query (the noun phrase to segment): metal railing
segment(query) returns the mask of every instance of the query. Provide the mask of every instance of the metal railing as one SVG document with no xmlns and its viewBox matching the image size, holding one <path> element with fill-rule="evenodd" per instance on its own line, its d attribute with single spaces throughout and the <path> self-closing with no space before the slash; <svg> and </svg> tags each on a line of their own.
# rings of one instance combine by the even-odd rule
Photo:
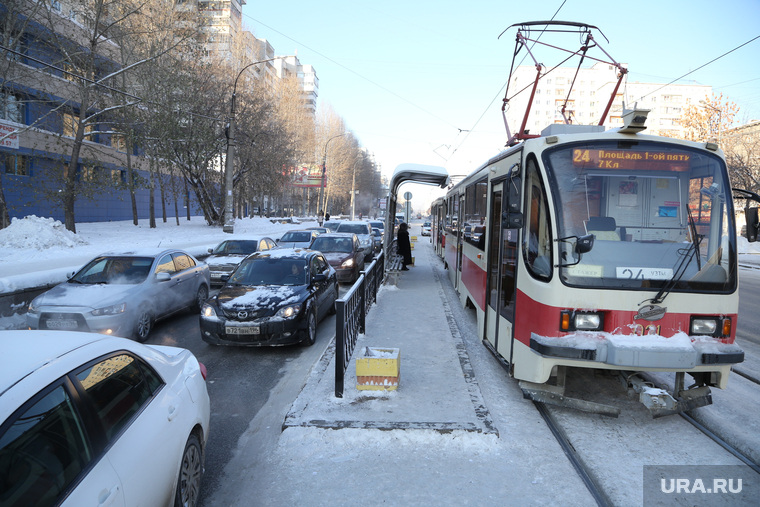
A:
<svg viewBox="0 0 760 507">
<path fill-rule="evenodd" d="M 358 279 L 345 295 L 336 301 L 336 339 L 335 384 L 335 396 L 339 398 L 343 397 L 345 374 L 358 339 L 358 335 L 365 332 L 365 318 L 371 306 L 377 299 L 377 293 L 385 275 L 385 260 L 383 252 L 380 252 L 366 270 L 362 271 Z"/>
</svg>

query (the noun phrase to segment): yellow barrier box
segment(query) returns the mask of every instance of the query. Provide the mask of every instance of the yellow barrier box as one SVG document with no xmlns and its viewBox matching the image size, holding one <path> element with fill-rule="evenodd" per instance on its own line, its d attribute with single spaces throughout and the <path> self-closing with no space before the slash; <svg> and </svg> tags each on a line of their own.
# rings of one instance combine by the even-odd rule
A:
<svg viewBox="0 0 760 507">
<path fill-rule="evenodd" d="M 396 348 L 382 348 L 364 347 L 356 361 L 357 390 L 396 390 L 399 384 L 400 370 L 400 349 Z"/>
</svg>

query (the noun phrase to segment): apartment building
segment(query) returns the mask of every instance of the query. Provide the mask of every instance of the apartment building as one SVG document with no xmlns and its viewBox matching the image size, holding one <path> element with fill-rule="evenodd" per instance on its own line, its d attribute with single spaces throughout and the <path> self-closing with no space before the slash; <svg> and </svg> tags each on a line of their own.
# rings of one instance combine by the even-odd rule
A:
<svg viewBox="0 0 760 507">
<path fill-rule="evenodd" d="M 557 67 L 540 80 L 534 96 L 530 114 L 525 128 L 532 133 L 538 133 L 550 124 L 565 122 L 561 110 L 566 100 L 565 117 L 575 124 L 598 124 L 617 82 L 617 71 L 614 66 L 599 62 L 590 67 L 578 69 L 574 67 Z M 677 123 L 687 105 L 698 105 L 700 101 L 712 95 L 712 87 L 707 85 L 631 82 L 626 75 L 618 90 L 604 123 L 608 129 L 622 126 L 623 103 L 627 109 L 637 107 L 650 110 L 647 122 L 647 133 L 677 135 L 684 129 Z M 536 70 L 534 66 L 520 66 L 513 74 L 509 84 L 507 120 L 513 134 L 519 129 L 530 97 L 531 88 L 535 80 Z"/>
<path fill-rule="evenodd" d="M 76 222 L 132 219 L 132 208 L 127 185 L 130 169 L 134 179 L 150 178 L 148 164 L 138 146 L 131 147 L 128 154 L 124 135 L 115 126 L 107 110 L 125 97 L 106 84 L 88 87 L 89 91 L 83 94 L 83 67 L 91 62 L 93 79 L 108 75 L 121 66 L 119 47 L 107 39 L 98 39 L 94 55 L 89 51 L 88 28 L 91 19 L 82 10 L 83 3 L 64 0 L 39 3 L 33 0 L 15 0 L 0 3 L 3 28 L 12 26 L 11 33 L 0 33 L 3 46 L 0 61 L 0 139 L 0 178 L 9 218 L 31 215 L 50 217 L 64 221 L 64 212 L 60 200 L 56 199 L 65 183 L 63 175 L 74 167 L 77 184 L 81 186 L 74 208 Z M 192 196 L 182 192 L 163 196 L 168 209 L 197 210 Z M 145 187 L 136 189 L 135 200 L 140 219 L 149 217 L 151 194 Z M 77 160 L 71 161 L 79 116 L 89 116 Z M 161 195 L 157 191 L 153 201 L 157 209 L 161 209 Z M 170 185 L 173 179 L 163 174 L 164 183 Z M 101 182 L 95 190 L 86 183 Z M 80 115 L 83 108 L 87 115 Z"/>
<path fill-rule="evenodd" d="M 274 49 L 266 39 L 256 38 L 251 32 L 244 29 L 242 25 L 242 6 L 246 4 L 245 0 L 197 0 L 199 9 L 206 19 L 204 29 L 207 55 L 232 61 L 236 57 L 241 59 L 240 65 L 261 61 L 274 59 L 276 55 Z M 304 106 L 311 114 L 315 114 L 318 94 L 318 80 L 314 66 L 300 63 L 296 55 L 265 62 L 252 68 L 253 75 L 268 86 L 274 87 L 276 80 L 296 76 L 301 89 Z"/>
</svg>

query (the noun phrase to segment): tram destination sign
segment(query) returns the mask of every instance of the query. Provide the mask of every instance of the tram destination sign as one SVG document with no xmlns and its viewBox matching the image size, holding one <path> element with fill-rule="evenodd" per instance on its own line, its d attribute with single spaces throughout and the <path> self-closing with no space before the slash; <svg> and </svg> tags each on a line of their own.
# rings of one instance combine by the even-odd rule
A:
<svg viewBox="0 0 760 507">
<path fill-rule="evenodd" d="M 649 150 L 639 151 L 612 149 L 581 149 L 573 149 L 573 167 L 593 167 L 598 169 L 621 170 L 628 170 L 633 169 L 648 170 L 687 171 L 691 156 L 688 152 L 664 150 Z"/>
</svg>

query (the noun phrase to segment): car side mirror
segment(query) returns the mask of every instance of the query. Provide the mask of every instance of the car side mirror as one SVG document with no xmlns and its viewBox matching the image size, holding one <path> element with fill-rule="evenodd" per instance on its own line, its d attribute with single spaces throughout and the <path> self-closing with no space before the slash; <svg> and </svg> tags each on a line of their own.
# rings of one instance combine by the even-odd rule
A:
<svg viewBox="0 0 760 507">
<path fill-rule="evenodd" d="M 758 234 L 758 226 L 759 222 L 758 215 L 759 208 L 755 207 L 751 208 L 745 210 L 746 224 L 746 237 L 749 242 L 756 242 Z"/>
<path fill-rule="evenodd" d="M 157 281 L 161 282 L 168 281 L 171 279 L 171 275 L 169 273 L 165 272 L 161 272 L 156 274 L 156 277 Z"/>
<path fill-rule="evenodd" d="M 323 273 L 319 273 L 313 276 L 313 282 L 323 282 L 327 280 L 327 275 L 326 275 Z"/>
<path fill-rule="evenodd" d="M 591 234 L 578 237 L 574 249 L 576 254 L 581 254 L 586 253 L 592 250 L 594 245 L 595 235 Z"/>
<path fill-rule="evenodd" d="M 208 251 L 208 253 L 213 253 L 213 248 L 209 248 Z"/>
</svg>

